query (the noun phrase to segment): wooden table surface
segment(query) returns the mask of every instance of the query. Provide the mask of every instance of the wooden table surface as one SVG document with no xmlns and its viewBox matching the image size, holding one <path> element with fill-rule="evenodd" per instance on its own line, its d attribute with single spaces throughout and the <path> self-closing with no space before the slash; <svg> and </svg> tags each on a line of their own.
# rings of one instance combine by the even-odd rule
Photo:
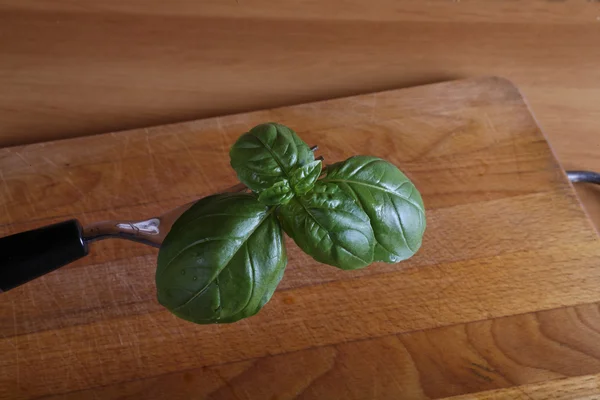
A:
<svg viewBox="0 0 600 400">
<path fill-rule="evenodd" d="M 155 249 L 117 240 L 95 243 L 89 257 L 0 296 L 0 398 L 102 398 L 186 399 L 191 398 L 245 399 L 338 398 L 352 399 L 429 398 L 468 395 L 478 398 L 555 396 L 600 395 L 600 311 L 600 240 L 580 206 L 572 188 L 516 88 L 506 80 L 486 77 L 185 123 L 0 150 L 1 191 L 0 234 L 15 232 L 74 216 L 84 223 L 107 219 L 150 216 L 235 183 L 235 175 L 228 165 L 227 149 L 246 128 L 272 119 L 294 127 L 308 143 L 317 143 L 330 163 L 356 153 L 379 155 L 401 166 L 419 187 L 427 207 L 428 228 L 421 251 L 409 261 L 397 265 L 377 264 L 360 271 L 343 271 L 316 263 L 288 241 L 290 261 L 284 279 L 272 301 L 256 316 L 236 324 L 200 326 L 177 319 L 157 303 L 154 289 Z"/>
<path fill-rule="evenodd" d="M 160 1 L 115 0 L 42 2 L 31 0 L 0 0 L 0 145 L 18 144 L 120 130 L 355 94 L 464 77 L 493 74 L 509 78 L 519 86 L 564 168 L 600 170 L 600 2 L 582 0 L 497 2 L 478 0 L 444 1 L 377 0 L 371 3 L 357 0 L 299 1 L 234 0 Z M 600 189 L 579 184 L 577 191 L 596 226 L 600 226 Z M 600 379 L 580 379 L 581 387 L 593 388 Z M 534 385 L 523 388 L 523 397 L 539 388 Z M 557 396 L 561 392 L 554 385 L 550 391 Z"/>
<path fill-rule="evenodd" d="M 47 1 L 29 0 L 0 0 L 0 146 L 114 131 L 305 102 L 473 76 L 503 76 L 515 82 L 524 93 L 560 161 L 567 168 L 600 170 L 600 2 L 588 0 L 492 2 L 481 0 L 374 0 L 282 1 L 254 0 L 145 0 Z M 600 189 L 580 186 L 578 191 L 593 219 L 600 226 Z"/>
</svg>

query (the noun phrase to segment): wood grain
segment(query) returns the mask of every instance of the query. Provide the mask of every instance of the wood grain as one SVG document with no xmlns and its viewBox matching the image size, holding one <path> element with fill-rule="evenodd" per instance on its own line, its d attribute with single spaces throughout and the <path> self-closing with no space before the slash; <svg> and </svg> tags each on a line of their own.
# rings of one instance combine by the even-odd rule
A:
<svg viewBox="0 0 600 400">
<path fill-rule="evenodd" d="M 600 375 L 590 375 L 580 377 L 559 379 L 550 381 L 508 388 L 452 397 L 451 400 L 496 400 L 501 399 L 530 400 L 544 400 L 548 399 L 557 400 L 567 400 L 582 399 L 591 400 L 596 399 L 600 386 Z"/>
<path fill-rule="evenodd" d="M 325 398 L 399 398 L 426 399 L 452 396 L 458 393 L 475 393 L 457 399 L 544 398 L 570 399 L 598 393 L 598 376 L 577 376 L 600 371 L 599 353 L 597 343 L 600 334 L 598 323 L 599 312 L 598 303 L 446 327 L 430 330 L 350 342 L 220 365 L 193 369 L 86 390 L 49 398 L 54 399 L 109 398 L 186 399 L 192 397 L 217 399 L 224 398 L 247 399 L 263 398 L 298 399 Z"/>
<path fill-rule="evenodd" d="M 447 1 L 441 0 L 412 1 L 380 0 L 367 4 L 357 0 L 273 2 L 262 0 L 177 0 L 166 3 L 159 1 L 116 0 L 41 2 L 34 0 L 0 0 L 0 146 L 13 145 L 99 133 L 252 110 L 470 76 L 497 75 L 511 79 L 523 90 L 564 168 L 600 170 L 600 86 L 600 50 L 600 2 L 577 0 L 560 1 L 490 2 L 478 0 Z M 594 190 L 580 185 L 578 191 L 592 220 L 600 227 L 600 195 Z"/>
<path fill-rule="evenodd" d="M 27 143 L 239 112 L 462 77 L 493 74 L 508 77 L 523 90 L 566 168 L 599 169 L 600 147 L 598 142 L 600 103 L 600 50 L 600 3 L 585 0 L 497 2 L 475 0 L 447 1 L 442 0 L 410 1 L 379 0 L 367 4 L 360 0 L 298 1 L 235 0 L 157 1 L 116 0 L 41 2 L 34 0 L 1 0 L 0 11 L 0 145 Z"/>
<path fill-rule="evenodd" d="M 236 180 L 228 165 L 227 150 L 240 133 L 257 123 L 272 119 L 293 126 L 309 143 L 318 143 L 327 161 L 332 162 L 360 152 L 387 158 L 403 168 L 421 191 L 428 210 L 428 228 L 422 250 L 413 259 L 398 265 L 376 264 L 364 270 L 345 272 L 316 263 L 288 241 L 290 264 L 274 299 L 256 316 L 233 325 L 197 326 L 177 319 L 157 304 L 154 292 L 155 249 L 120 241 L 95 243 L 90 257 L 0 296 L 0 398 L 204 398 L 437 398 L 513 387 L 563 378 L 600 373 L 599 319 L 600 242 L 516 87 L 499 78 L 480 78 L 191 122 L 70 140 L 29 145 L 0 150 L 1 191 L 0 232 L 7 234 L 73 216 L 87 223 L 106 218 L 137 218 L 151 215 L 232 184 Z"/>
</svg>

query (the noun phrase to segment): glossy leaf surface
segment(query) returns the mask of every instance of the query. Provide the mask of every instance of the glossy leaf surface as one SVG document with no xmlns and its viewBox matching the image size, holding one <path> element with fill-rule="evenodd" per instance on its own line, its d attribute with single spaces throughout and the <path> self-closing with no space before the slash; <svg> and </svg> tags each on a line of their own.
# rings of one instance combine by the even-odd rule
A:
<svg viewBox="0 0 600 400">
<path fill-rule="evenodd" d="M 269 188 L 261 192 L 258 198 L 260 202 L 266 205 L 273 205 L 286 204 L 294 195 L 294 194 L 287 180 L 283 180 L 276 183 Z"/>
<path fill-rule="evenodd" d="M 354 156 L 345 161 L 331 165 L 326 170 L 326 175 L 321 181 L 337 185 L 347 193 L 353 197 L 369 217 L 376 241 L 374 261 L 397 262 L 409 258 L 420 248 L 426 224 L 424 205 L 420 194 L 411 181 L 394 165 L 377 157 L 365 156 Z"/>
<path fill-rule="evenodd" d="M 281 229 L 273 211 L 260 203 L 253 194 L 236 193 L 210 196 L 197 202 L 177 220 L 162 245 L 159 253 L 156 280 L 159 302 L 179 317 L 197 323 L 213 323 L 232 322 L 255 314 L 270 299 L 282 276 L 287 260 Z"/>
<path fill-rule="evenodd" d="M 352 197 L 340 189 L 337 185 L 317 182 L 312 191 L 305 195 L 292 198 L 288 204 L 278 207 L 278 213 L 284 229 L 289 236 L 296 242 L 301 249 L 318 261 L 344 269 L 353 269 L 365 267 L 373 261 L 374 241 L 373 232 L 367 215 L 355 202 Z"/>
<path fill-rule="evenodd" d="M 290 181 L 294 192 L 298 195 L 302 195 L 307 193 L 308 191 L 312 189 L 315 183 L 319 177 L 321 173 L 322 167 L 322 162 L 319 160 L 315 160 L 298 168 L 291 173 Z"/>
<path fill-rule="evenodd" d="M 271 187 L 277 182 L 283 179 L 289 180 L 292 171 L 314 160 L 314 156 L 308 145 L 299 138 L 294 131 L 280 124 L 270 123 L 256 126 L 240 137 L 230 150 L 230 159 L 231 165 L 238 175 L 239 180 L 255 192 L 260 192 Z"/>
</svg>

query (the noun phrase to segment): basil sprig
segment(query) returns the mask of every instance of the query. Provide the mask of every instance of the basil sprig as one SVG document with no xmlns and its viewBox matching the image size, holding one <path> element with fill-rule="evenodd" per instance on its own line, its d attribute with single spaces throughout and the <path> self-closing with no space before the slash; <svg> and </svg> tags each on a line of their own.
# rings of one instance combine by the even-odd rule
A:
<svg viewBox="0 0 600 400">
<path fill-rule="evenodd" d="M 200 200 L 179 217 L 166 237 L 159 252 L 156 282 L 159 302 L 177 316 L 196 323 L 229 323 L 254 315 L 269 301 L 283 275 L 287 261 L 282 231 L 286 232 L 300 248 L 319 262 L 347 270 L 362 268 L 376 261 L 394 263 L 409 258 L 420 248 L 426 224 L 422 198 L 412 182 L 394 165 L 382 159 L 369 156 L 356 156 L 324 168 L 320 160 L 315 160 L 312 150 L 289 128 L 279 124 L 269 123 L 256 126 L 239 138 L 230 151 L 231 164 L 241 182 L 250 189 L 251 193 L 228 193 L 209 196 Z"/>
</svg>

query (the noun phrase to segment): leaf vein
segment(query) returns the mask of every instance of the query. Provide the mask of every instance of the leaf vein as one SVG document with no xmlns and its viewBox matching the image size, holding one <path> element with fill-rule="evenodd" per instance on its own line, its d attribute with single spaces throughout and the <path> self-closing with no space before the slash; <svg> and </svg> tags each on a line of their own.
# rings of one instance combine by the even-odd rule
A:
<svg viewBox="0 0 600 400">
<path fill-rule="evenodd" d="M 274 208 L 271 208 L 268 212 L 264 214 L 264 218 L 245 236 L 242 245 L 246 242 L 251 235 L 260 227 L 273 212 Z M 191 298 L 181 305 L 172 310 L 175 311 L 187 305 L 201 295 L 205 289 L 204 287 L 203 289 Z M 228 265 L 235 256 L 240 251 L 241 247 L 240 247 L 222 264 L 223 268 Z M 221 273 L 222 269 L 218 272 L 217 277 Z M 210 284 L 209 282 L 206 287 Z"/>
<path fill-rule="evenodd" d="M 399 193 L 374 185 L 359 181 L 348 180 L 344 179 L 328 179 L 326 178 L 321 181 L 327 182 L 340 183 L 345 183 L 349 185 L 353 184 L 356 185 L 360 185 L 364 186 L 390 194 L 392 194 L 401 198 L 422 212 L 422 207 L 418 204 L 405 196 Z M 408 181 L 404 183 L 409 183 Z"/>
</svg>

